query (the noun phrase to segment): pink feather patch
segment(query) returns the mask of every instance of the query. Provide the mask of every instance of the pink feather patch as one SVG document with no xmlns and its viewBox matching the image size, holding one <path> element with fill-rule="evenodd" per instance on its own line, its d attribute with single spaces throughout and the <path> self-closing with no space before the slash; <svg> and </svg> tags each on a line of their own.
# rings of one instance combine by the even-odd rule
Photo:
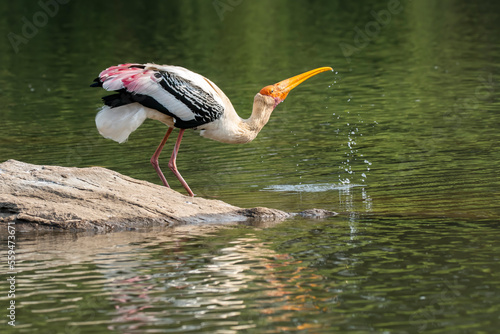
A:
<svg viewBox="0 0 500 334">
<path fill-rule="evenodd" d="M 143 66 L 138 64 L 122 64 L 120 65 L 110 67 L 100 73 L 99 77 L 103 83 L 103 87 L 107 90 L 117 90 L 125 88 L 131 92 L 137 91 L 140 87 L 147 84 L 149 80 L 153 79 L 154 75 L 148 75 L 153 71 L 133 66 Z"/>
</svg>

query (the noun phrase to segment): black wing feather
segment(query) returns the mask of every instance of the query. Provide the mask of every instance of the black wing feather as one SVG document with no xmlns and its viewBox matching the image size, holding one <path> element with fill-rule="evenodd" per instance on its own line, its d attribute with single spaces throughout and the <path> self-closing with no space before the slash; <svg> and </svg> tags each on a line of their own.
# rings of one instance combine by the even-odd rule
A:
<svg viewBox="0 0 500 334">
<path fill-rule="evenodd" d="M 158 82 L 164 90 L 182 103 L 193 113 L 194 119 L 190 120 L 183 120 L 168 110 L 168 108 L 160 103 L 153 97 L 146 95 L 128 91 L 124 88 L 115 91 L 116 94 L 109 95 L 102 98 L 105 105 L 109 106 L 112 108 L 134 103 L 139 103 L 144 106 L 158 111 L 174 118 L 176 127 L 181 128 L 194 128 L 214 121 L 218 119 L 223 115 L 224 107 L 215 100 L 212 95 L 193 83 L 173 73 L 167 71 L 155 70 L 154 76 L 159 80 Z M 99 76 L 90 87 L 103 87 L 103 82 Z M 147 68 L 143 65 L 134 65 L 130 68 Z"/>
</svg>

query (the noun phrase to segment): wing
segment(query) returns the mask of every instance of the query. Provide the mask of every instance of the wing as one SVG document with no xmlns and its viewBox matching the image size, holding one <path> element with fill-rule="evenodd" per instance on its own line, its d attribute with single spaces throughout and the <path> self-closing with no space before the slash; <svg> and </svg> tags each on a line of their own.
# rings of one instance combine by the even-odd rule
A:
<svg viewBox="0 0 500 334">
<path fill-rule="evenodd" d="M 215 89 L 215 84 L 198 74 L 181 67 L 173 66 L 161 66 L 153 64 L 124 64 L 108 68 L 100 73 L 93 86 L 100 86 L 109 91 L 116 91 L 117 93 L 103 98 L 104 103 L 112 108 L 137 102 L 149 108 L 157 110 L 174 118 L 176 127 L 183 128 L 192 128 L 215 121 L 223 115 L 225 108 L 223 99 Z"/>
</svg>

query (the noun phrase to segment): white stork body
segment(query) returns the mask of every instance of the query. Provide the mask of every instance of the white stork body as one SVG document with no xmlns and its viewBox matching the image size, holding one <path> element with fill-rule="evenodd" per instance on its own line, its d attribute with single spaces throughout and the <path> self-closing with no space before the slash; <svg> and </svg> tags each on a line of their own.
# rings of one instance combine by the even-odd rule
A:
<svg viewBox="0 0 500 334">
<path fill-rule="evenodd" d="M 252 114 L 248 120 L 239 117 L 227 96 L 210 80 L 198 74 L 181 67 L 176 66 L 149 64 L 124 64 L 113 66 L 101 72 L 93 85 L 117 93 L 102 98 L 105 104 L 96 116 L 96 125 L 101 135 L 121 143 L 148 118 L 155 119 L 165 124 L 170 128 L 151 159 L 152 163 L 164 185 L 169 186 L 158 165 L 158 157 L 174 126 L 181 129 L 170 161 L 169 166 L 190 195 L 195 196 L 176 168 L 175 161 L 184 130 L 188 128 L 196 128 L 203 137 L 226 143 L 246 143 L 252 141 L 267 122 L 274 108 L 285 99 L 289 91 L 310 77 L 331 68 L 327 67 L 319 68 L 263 88 L 255 97 Z"/>
</svg>

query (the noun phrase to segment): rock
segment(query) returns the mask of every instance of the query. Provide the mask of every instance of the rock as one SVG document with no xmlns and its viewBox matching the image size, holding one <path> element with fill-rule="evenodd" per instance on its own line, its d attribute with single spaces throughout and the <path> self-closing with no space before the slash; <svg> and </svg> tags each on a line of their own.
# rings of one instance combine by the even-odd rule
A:
<svg viewBox="0 0 500 334">
<path fill-rule="evenodd" d="M 298 215 L 307 218 L 315 218 L 319 219 L 336 216 L 338 215 L 338 213 L 322 209 L 307 209 L 296 214 Z"/>
<path fill-rule="evenodd" d="M 172 226 L 182 224 L 198 224 L 258 221 L 281 221 L 291 215 L 279 210 L 264 208 L 242 209 L 217 200 L 209 200 L 197 197 L 188 197 L 166 187 L 131 178 L 101 167 L 77 168 L 35 165 L 13 160 L 9 160 L 0 165 L 0 232 L 5 231 L 8 223 L 15 223 L 16 231 L 49 230 L 81 230 L 108 231 L 153 226 Z"/>
</svg>

